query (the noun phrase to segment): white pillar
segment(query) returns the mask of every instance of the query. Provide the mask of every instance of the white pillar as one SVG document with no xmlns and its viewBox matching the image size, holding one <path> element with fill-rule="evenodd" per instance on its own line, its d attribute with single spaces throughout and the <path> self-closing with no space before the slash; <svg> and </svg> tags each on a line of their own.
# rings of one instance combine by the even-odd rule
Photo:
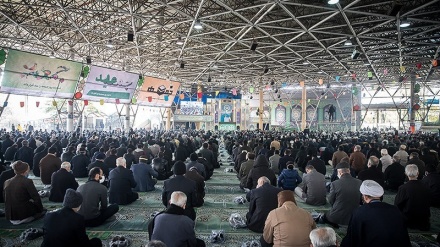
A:
<svg viewBox="0 0 440 247">
<path fill-rule="evenodd" d="M 84 131 L 86 127 L 86 122 L 87 120 L 85 108 L 82 112 L 82 131 Z"/>
<path fill-rule="evenodd" d="M 69 131 L 69 132 L 74 130 L 73 121 L 73 103 L 75 103 L 71 100 L 68 101 L 67 109 L 68 113 L 67 118 L 67 131 Z"/>
<path fill-rule="evenodd" d="M 130 108 L 131 110 L 130 104 L 126 104 L 125 107 L 126 112 L 125 113 L 125 128 L 126 132 L 130 132 L 129 131 L 131 127 L 130 122 L 130 113 L 131 115 Z"/>
<path fill-rule="evenodd" d="M 306 127 L 307 123 L 306 121 L 307 119 L 307 93 L 305 85 L 303 83 L 302 88 L 302 97 L 301 101 L 302 105 L 302 117 L 301 126 L 301 130 L 304 130 L 307 126 Z"/>
<path fill-rule="evenodd" d="M 165 128 L 167 132 L 168 131 L 171 129 L 171 108 L 167 108 L 166 124 Z"/>
</svg>

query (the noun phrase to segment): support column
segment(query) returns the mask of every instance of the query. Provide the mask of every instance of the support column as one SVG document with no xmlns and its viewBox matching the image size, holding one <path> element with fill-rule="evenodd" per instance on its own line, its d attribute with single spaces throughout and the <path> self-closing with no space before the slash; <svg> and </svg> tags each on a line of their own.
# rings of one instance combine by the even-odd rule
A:
<svg viewBox="0 0 440 247">
<path fill-rule="evenodd" d="M 67 110 L 68 111 L 67 118 L 67 131 L 70 132 L 74 130 L 73 121 L 73 107 L 74 101 L 70 100 L 68 101 Z"/>
<path fill-rule="evenodd" d="M 82 111 L 82 116 L 81 114 L 82 120 L 82 130 L 83 132 L 86 128 L 86 121 L 87 119 L 85 109 Z"/>
<path fill-rule="evenodd" d="M 307 121 L 306 123 L 307 117 L 307 94 L 305 85 L 302 85 L 302 97 L 301 101 L 302 109 L 302 117 L 301 126 L 301 130 L 304 130 L 306 127 Z"/>
<path fill-rule="evenodd" d="M 166 131 L 169 131 L 171 128 L 171 108 L 167 108 L 167 112 L 166 123 Z"/>
<path fill-rule="evenodd" d="M 414 90 L 416 81 L 416 77 L 415 74 L 413 74 L 411 75 L 410 94 L 410 127 L 411 133 L 415 133 L 416 132 L 415 125 L 415 112 L 413 108 L 414 104 L 415 104 L 414 97 L 415 95 Z"/>
<path fill-rule="evenodd" d="M 126 104 L 125 107 L 126 112 L 125 113 L 125 124 L 124 122 L 126 132 L 129 132 L 131 127 L 130 122 L 130 118 L 131 114 L 130 109 L 131 109 L 130 104 Z"/>
<path fill-rule="evenodd" d="M 260 130 L 264 130 L 263 124 L 264 110 L 264 104 L 263 89 L 262 85 L 260 85 L 259 98 L 259 128 Z"/>
</svg>

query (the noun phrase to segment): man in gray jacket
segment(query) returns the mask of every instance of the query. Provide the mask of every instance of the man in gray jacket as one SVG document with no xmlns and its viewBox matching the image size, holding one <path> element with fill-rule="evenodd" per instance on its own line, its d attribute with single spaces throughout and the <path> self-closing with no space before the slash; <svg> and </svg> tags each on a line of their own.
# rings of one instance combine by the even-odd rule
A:
<svg viewBox="0 0 440 247">
<path fill-rule="evenodd" d="M 85 222 L 85 227 L 95 227 L 100 225 L 119 211 L 119 206 L 115 204 L 111 205 L 108 205 L 107 192 L 107 188 L 101 184 L 103 182 L 103 171 L 99 167 L 95 167 L 90 170 L 89 175 L 89 180 L 84 184 L 80 186 L 77 190 L 83 197 L 83 202 L 80 209 L 78 213 L 84 216 Z"/>
<path fill-rule="evenodd" d="M 295 192 L 301 199 L 305 200 L 305 203 L 316 206 L 325 205 L 326 203 L 326 183 L 325 176 L 317 171 L 312 165 L 307 165 L 305 169 L 307 173 L 303 175 L 303 181 L 302 185 L 295 188 Z"/>
<path fill-rule="evenodd" d="M 351 216 L 354 210 L 359 207 L 361 195 L 359 189 L 362 183 L 362 181 L 351 176 L 350 171 L 349 164 L 346 162 L 340 162 L 336 167 L 339 179 L 331 183 L 330 188 L 330 193 L 328 197 L 328 201 L 332 206 L 331 210 L 325 213 L 321 219 L 319 223 L 327 223 L 331 225 L 337 227 L 339 223 L 339 225 L 348 225 Z"/>
</svg>

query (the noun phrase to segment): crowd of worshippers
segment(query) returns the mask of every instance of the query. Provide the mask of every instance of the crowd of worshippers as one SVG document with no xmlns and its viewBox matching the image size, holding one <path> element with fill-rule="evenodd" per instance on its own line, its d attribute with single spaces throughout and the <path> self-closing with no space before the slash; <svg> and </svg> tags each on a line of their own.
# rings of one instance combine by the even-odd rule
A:
<svg viewBox="0 0 440 247">
<path fill-rule="evenodd" d="M 392 135 L 373 133 L 362 134 L 356 133 L 314 133 L 308 134 L 249 131 L 213 133 L 209 131 L 169 132 L 140 130 L 127 133 L 115 132 L 27 132 L 3 132 L 0 156 L 3 171 L 0 176 L 1 189 L 0 200 L 5 203 L 4 213 L 8 221 L 15 225 L 24 224 L 43 217 L 45 234 L 42 246 L 65 246 L 66 242 L 74 246 L 101 246 L 100 239 L 89 239 L 85 233 L 85 227 L 96 227 L 114 219 L 120 205 L 127 205 L 139 199 L 138 192 L 154 191 L 157 180 L 164 180 L 162 203 L 167 209 L 154 217 L 148 224 L 150 244 L 164 244 L 168 246 L 205 246 L 204 242 L 196 237 L 194 230 L 196 215 L 194 208 L 204 206 L 205 181 L 211 178 L 214 168 L 220 168 L 219 157 L 219 144 L 223 145 L 230 154 L 239 180 L 239 186 L 247 192 L 246 197 L 249 202 L 249 211 L 246 217 L 248 229 L 263 234 L 260 241 L 263 246 L 329 246 L 337 244 L 315 245 L 313 241 L 332 235 L 329 229 L 313 230 L 317 223 L 326 223 L 335 228 L 348 224 L 347 234 L 340 246 L 410 246 L 407 227 L 426 231 L 430 229 L 430 207 L 440 207 L 440 175 L 437 170 L 439 162 L 438 154 L 439 138 L 433 135 Z M 332 209 L 314 220 L 310 213 L 297 206 L 296 199 L 315 206 L 330 204 Z M 41 200 L 47 190 L 50 201 L 63 203 L 63 209 L 48 214 Z M 397 192 L 393 206 L 382 201 L 385 190 Z M 33 175 L 40 178 L 45 190 L 39 192 L 28 175 L 32 171 Z M 87 182 L 79 186 L 75 178 L 87 178 Z M 326 175 L 327 165 L 333 166 L 333 174 Z M 73 221 L 78 224 L 68 224 Z"/>
</svg>

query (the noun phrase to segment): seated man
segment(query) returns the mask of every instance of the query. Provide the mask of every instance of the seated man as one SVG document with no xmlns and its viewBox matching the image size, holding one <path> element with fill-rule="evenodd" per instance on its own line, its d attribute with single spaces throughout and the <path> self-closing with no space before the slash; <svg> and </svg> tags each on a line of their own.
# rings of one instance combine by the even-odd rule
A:
<svg viewBox="0 0 440 247">
<path fill-rule="evenodd" d="M 424 231 L 428 231 L 430 228 L 430 196 L 429 189 L 423 184 L 421 180 L 418 180 L 418 169 L 417 165 L 410 164 L 405 167 L 405 173 L 408 177 L 409 181 L 405 184 L 399 187 L 395 200 L 394 204 L 398 207 L 404 216 L 406 223 L 407 227 L 411 228 L 415 228 Z"/>
<path fill-rule="evenodd" d="M 162 181 L 167 179 L 172 175 L 172 171 L 171 170 L 170 165 L 167 160 L 163 158 L 165 156 L 164 155 L 161 151 L 158 158 L 154 158 L 152 162 L 153 164 L 153 168 L 158 174 L 157 179 Z M 148 159 L 149 158 L 145 155 L 140 155 L 142 156 Z M 144 161 L 144 163 L 146 162 L 147 165 L 149 160 L 146 161 Z"/>
<path fill-rule="evenodd" d="M 336 234 L 334 230 L 332 228 L 328 227 L 324 227 L 320 228 L 316 228 L 311 231 L 309 235 L 310 241 L 311 239 L 311 243 L 310 247 L 337 247 L 337 243 Z"/>
<path fill-rule="evenodd" d="M 422 181 L 429 189 L 431 196 L 431 206 L 434 207 L 440 207 L 440 175 L 437 171 L 436 169 L 436 165 L 432 164 L 428 164 L 426 167 L 426 175 L 422 180 Z M 2 174 L 3 175 L 4 171 Z"/>
<path fill-rule="evenodd" d="M 361 247 L 376 246 L 401 247 L 410 247 L 411 245 L 407 229 L 404 222 L 404 218 L 398 208 L 381 201 L 380 200 L 384 193 L 383 189 L 377 182 L 370 180 L 364 180 L 361 186 L 360 190 L 364 204 L 355 210 L 350 220 L 346 235 L 343 239 L 340 246 L 343 247 L 357 246 Z"/>
<path fill-rule="evenodd" d="M 197 203 L 193 206 L 197 207 L 199 207 L 203 206 L 204 202 L 205 192 L 205 182 L 204 177 L 201 176 L 198 172 L 196 167 L 191 167 L 190 170 L 185 173 L 184 177 L 193 180 L 195 183 L 196 181 L 196 191 Z"/>
<path fill-rule="evenodd" d="M 72 170 L 70 169 L 71 165 L 69 162 L 63 162 L 60 169 L 56 172 L 52 174 L 52 179 L 51 177 L 52 182 L 50 191 L 49 200 L 49 201 L 56 202 L 61 202 L 63 201 L 66 190 L 70 188 L 75 190 L 78 188 L 78 184 L 73 174 L 69 172 Z"/>
<path fill-rule="evenodd" d="M 184 211 L 185 215 L 194 220 L 196 219 L 196 213 L 194 209 L 194 205 L 197 205 L 196 186 L 196 182 L 183 176 L 186 172 L 186 165 L 181 161 L 177 161 L 173 167 L 174 177 L 164 181 L 162 196 L 162 202 L 164 206 L 168 207 L 170 201 L 171 195 L 174 191 L 181 191 L 186 194 L 187 199 L 186 204 Z"/>
<path fill-rule="evenodd" d="M 157 182 L 158 172 L 154 169 L 151 166 L 151 161 L 144 155 L 143 155 L 139 157 L 139 163 L 137 164 L 133 164 L 130 169 L 132 171 L 136 185 L 134 189 L 132 190 L 139 192 L 144 192 L 151 191 L 155 190 L 155 185 Z"/>
<path fill-rule="evenodd" d="M 5 181 L 4 188 L 5 209 L 6 217 L 12 224 L 17 225 L 30 222 L 40 218 L 47 212 L 43 207 L 40 197 L 31 179 L 27 178 L 30 169 L 27 163 L 21 161 L 17 161 L 12 164 L 12 168 L 16 175 L 12 178 Z"/>
<path fill-rule="evenodd" d="M 83 147 L 81 147 L 79 151 L 79 154 L 74 156 L 71 161 L 72 167 L 73 165 L 72 171 L 73 169 L 73 175 L 77 178 L 84 178 L 88 176 L 88 171 L 87 169 L 90 163 L 90 159 L 87 155 L 86 157 L 86 149 Z"/>
<path fill-rule="evenodd" d="M 303 175 L 303 184 L 295 188 L 295 194 L 299 196 L 302 200 L 303 198 L 307 204 L 316 206 L 325 205 L 326 203 L 326 183 L 324 175 L 316 171 L 312 165 L 306 165 L 306 174 Z"/>
<path fill-rule="evenodd" d="M 201 164 L 197 162 L 198 158 L 197 154 L 195 153 L 191 153 L 190 158 L 190 162 L 186 164 L 186 171 L 190 171 L 188 170 L 192 167 L 196 167 L 199 174 L 205 178 L 206 178 L 206 174 L 205 167 Z"/>
<path fill-rule="evenodd" d="M 89 174 L 89 178 L 87 182 L 79 187 L 77 190 L 83 196 L 84 202 L 81 207 L 78 213 L 84 216 L 85 220 L 85 227 L 95 227 L 101 225 L 108 219 L 119 211 L 119 206 L 115 204 L 111 205 L 108 205 L 107 194 L 107 187 L 101 184 L 104 180 L 103 179 L 103 171 L 99 167 L 95 167 L 90 170 Z"/>
<path fill-rule="evenodd" d="M 367 180 L 371 180 L 375 181 L 381 185 L 383 188 L 384 184 L 384 177 L 382 171 L 378 168 L 379 162 L 380 160 L 375 156 L 370 156 L 368 160 L 367 166 L 368 168 L 359 172 L 358 177 L 361 181 Z"/>
<path fill-rule="evenodd" d="M 180 246 L 203 247 L 205 246 L 204 241 L 196 238 L 194 229 L 195 225 L 194 221 L 185 215 L 185 211 L 187 200 L 185 192 L 175 191 L 171 193 L 169 207 L 168 205 L 167 210 L 155 216 L 148 226 L 148 229 L 150 240 L 159 240 L 165 243 L 166 246 Z"/>
<path fill-rule="evenodd" d="M 109 202 L 113 204 L 126 205 L 136 201 L 139 197 L 138 193 L 132 191 L 132 188 L 135 188 L 137 184 L 134 179 L 133 172 L 126 168 L 126 162 L 124 158 L 120 157 L 116 161 L 117 168 L 111 170 L 109 176 Z"/>
<path fill-rule="evenodd" d="M 102 243 L 100 239 L 97 238 L 89 239 L 86 233 L 85 225 L 83 216 L 77 213 L 80 208 L 83 201 L 83 198 L 81 194 L 72 189 L 67 189 L 63 203 L 63 207 L 59 210 L 49 213 L 45 216 L 43 228 L 45 233 L 41 247 L 52 247 L 56 246 L 75 247 L 79 246 L 90 247 L 102 247 Z"/>
<path fill-rule="evenodd" d="M 48 186 L 51 184 L 51 180 L 52 174 L 60 169 L 62 161 L 56 156 L 57 152 L 57 148 L 53 146 L 48 149 L 48 153 L 45 157 L 40 160 L 40 165 L 39 163 L 40 168 L 40 172 L 41 180 L 44 185 Z"/>
<path fill-rule="evenodd" d="M 9 169 L 2 172 L 1 171 L 0 178 L 0 203 L 4 203 L 4 185 L 5 181 L 14 177 L 15 175 L 15 173 L 13 169 Z"/>
<path fill-rule="evenodd" d="M 394 155 L 393 158 L 393 163 L 387 167 L 384 173 L 385 186 L 384 188 L 388 190 L 397 191 L 399 187 L 399 186 L 403 184 L 405 180 L 405 168 L 401 165 L 400 161 L 400 157 L 398 155 Z"/>
<path fill-rule="evenodd" d="M 253 167 L 249 172 L 248 176 L 247 177 L 246 185 L 245 187 L 249 189 L 255 189 L 257 185 L 258 181 L 259 178 L 263 176 L 267 177 L 271 182 L 271 185 L 275 186 L 277 185 L 277 181 L 275 173 L 269 167 L 269 163 L 265 156 L 263 155 L 259 155 L 256 159 L 254 163 Z"/>
<path fill-rule="evenodd" d="M 328 200 L 332 207 L 331 207 L 330 211 L 326 212 L 321 219 L 318 219 L 319 223 L 327 223 L 335 227 L 339 225 L 348 225 L 351 216 L 354 210 L 359 207 L 359 204 L 361 195 L 359 191 L 362 181 L 351 176 L 350 171 L 350 165 L 346 162 L 342 162 L 336 165 L 336 170 L 337 170 L 339 179 L 335 181 L 330 184 L 330 193 L 328 197 Z"/>
<path fill-rule="evenodd" d="M 264 223 L 270 211 L 277 208 L 277 194 L 282 190 L 271 185 L 268 178 L 263 176 L 258 179 L 258 183 L 256 189 L 252 189 L 246 196 L 248 201 L 250 202 L 249 207 L 249 211 L 246 215 L 246 222 L 247 226 L 250 230 L 258 233 L 262 233 L 264 228 Z"/>
<path fill-rule="evenodd" d="M 296 169 L 294 169 L 294 165 L 293 162 L 289 161 L 287 165 L 287 169 L 283 170 L 278 178 L 278 187 L 282 188 L 285 190 L 289 190 L 294 191 L 298 184 L 302 183 L 302 179 L 301 177 Z"/>
<path fill-rule="evenodd" d="M 424 161 L 419 158 L 419 153 L 415 152 L 412 152 L 409 157 L 408 163 L 406 164 L 413 164 L 417 166 L 418 168 L 419 174 L 418 179 L 420 180 L 424 177 L 425 173 L 425 165 Z"/>
<path fill-rule="evenodd" d="M 261 245 L 262 247 L 271 246 L 279 247 L 288 246 L 299 246 L 303 247 L 310 246 L 311 243 L 309 237 L 310 232 L 317 226 L 309 212 L 297 206 L 293 192 L 289 190 L 278 192 L 277 199 L 278 197 L 278 207 L 270 212 L 265 222 L 263 235 L 260 239 Z"/>
<path fill-rule="evenodd" d="M 243 189 L 246 185 L 247 179 L 249 172 L 252 168 L 254 163 L 255 155 L 254 153 L 250 152 L 248 153 L 247 154 L 247 160 L 241 164 L 237 176 L 240 181 L 240 188 L 242 188 Z"/>
</svg>

